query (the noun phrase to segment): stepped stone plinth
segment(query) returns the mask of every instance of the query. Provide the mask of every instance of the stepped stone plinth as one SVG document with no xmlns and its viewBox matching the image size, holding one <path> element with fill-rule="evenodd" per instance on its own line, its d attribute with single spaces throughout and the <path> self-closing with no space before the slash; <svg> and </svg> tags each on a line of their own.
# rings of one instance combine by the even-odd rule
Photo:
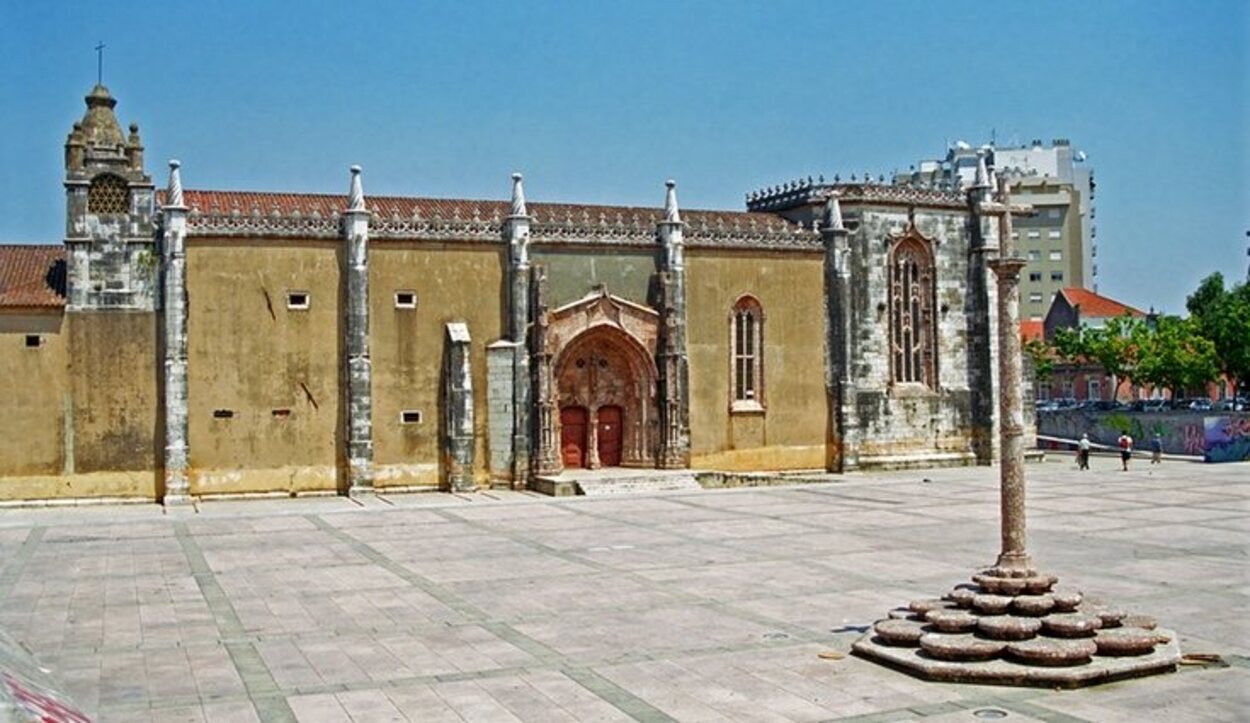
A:
<svg viewBox="0 0 1250 723">
<path fill-rule="evenodd" d="M 1054 588 L 1055 576 L 1031 574 L 999 578 L 993 570 L 973 576 L 977 583 L 957 585 L 941 599 L 919 599 L 893 610 L 852 647 L 855 653 L 927 679 L 954 682 L 1073 687 L 1173 670 L 1180 661 L 1179 647 L 1172 632 L 1156 629 L 1156 620 L 1144 615 L 1131 615 L 1095 602 L 1085 602 L 1082 592 L 1068 588 Z M 997 585 L 1000 579 L 1030 582 L 1017 585 Z"/>
</svg>

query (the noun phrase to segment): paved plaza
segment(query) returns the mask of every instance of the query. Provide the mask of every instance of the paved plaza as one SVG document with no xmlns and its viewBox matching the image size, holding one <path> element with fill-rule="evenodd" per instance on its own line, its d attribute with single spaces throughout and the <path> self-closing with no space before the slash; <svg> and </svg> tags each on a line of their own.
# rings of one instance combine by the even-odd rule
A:
<svg viewBox="0 0 1250 723">
<path fill-rule="evenodd" d="M 0 510 L 0 627 L 27 645 L 85 710 L 103 721 L 798 721 L 842 720 L 1175 721 L 1245 720 L 1250 708 L 1249 464 L 1140 463 L 1125 474 L 1111 458 L 1095 458 L 1092 472 L 1077 473 L 1070 457 L 1028 465 L 1030 550 L 1041 568 L 1092 596 L 1156 618 L 1179 635 L 1182 652 L 1219 654 L 1224 665 L 1183 665 L 1178 673 L 1070 691 L 927 683 L 845 654 L 867 625 L 901 602 L 938 594 L 994 561 L 998 548 L 997 467 L 832 476 L 828 483 L 592 498 L 548 498 L 516 492 L 388 495 L 361 505 L 345 498 L 205 502 L 196 514 L 166 514 L 156 505 Z"/>
</svg>

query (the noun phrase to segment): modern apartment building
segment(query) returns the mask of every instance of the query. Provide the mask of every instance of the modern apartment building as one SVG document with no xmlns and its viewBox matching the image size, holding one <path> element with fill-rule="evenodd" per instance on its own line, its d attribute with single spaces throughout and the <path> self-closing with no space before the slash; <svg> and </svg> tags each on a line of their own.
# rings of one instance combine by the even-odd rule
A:
<svg viewBox="0 0 1250 723">
<path fill-rule="evenodd" d="M 998 147 L 986 145 L 979 148 L 960 142 L 949 148 L 945 159 L 923 161 L 905 173 L 895 173 L 895 184 L 955 189 L 968 188 L 974 183 L 978 156 L 984 154 L 991 175 L 1009 178 L 1014 201 L 1035 207 L 1036 215 L 1014 219 L 1015 252 L 1028 261 L 1021 283 L 1021 319 L 1042 321 L 1057 291 L 1073 287 L 1097 291 L 1097 254 L 1094 198 L 1095 184 L 1093 170 L 1085 164 L 1085 153 L 1074 150 L 1067 139 L 1055 139 L 1048 147 L 1038 140 L 1022 147 Z"/>
</svg>

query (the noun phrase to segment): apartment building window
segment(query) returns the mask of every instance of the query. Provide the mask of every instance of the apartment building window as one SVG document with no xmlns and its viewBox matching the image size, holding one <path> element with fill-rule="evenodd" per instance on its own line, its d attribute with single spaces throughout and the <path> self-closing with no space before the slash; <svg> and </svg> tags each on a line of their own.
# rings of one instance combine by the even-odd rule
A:
<svg viewBox="0 0 1250 723">
<path fill-rule="evenodd" d="M 1064 279 L 1064 273 L 1061 271 L 1052 271 L 1050 275 L 1050 280 L 1056 282 L 1062 282 Z"/>
<path fill-rule="evenodd" d="M 1091 376 L 1088 380 L 1088 399 L 1098 400 L 1102 399 L 1101 390 L 1101 384 L 1099 379 Z"/>
<path fill-rule="evenodd" d="M 1049 219 L 1060 219 L 1062 216 L 1062 210 L 1057 208 L 1050 208 L 1045 210 L 1045 217 Z"/>
<path fill-rule="evenodd" d="M 1029 272 L 1029 282 L 1042 282 L 1042 272 Z"/>
<path fill-rule="evenodd" d="M 1028 261 L 1041 261 L 1041 254 L 1040 250 L 1034 249 L 1028 251 Z"/>
<path fill-rule="evenodd" d="M 1029 296 L 1029 301 L 1032 303 L 1041 303 L 1043 299 L 1043 296 L 1041 292 L 1031 292 Z"/>
<path fill-rule="evenodd" d="M 1030 229 L 1027 235 L 1029 239 L 1040 239 L 1040 230 L 1036 229 Z"/>
<path fill-rule="evenodd" d="M 1062 234 L 1058 229 L 1053 229 L 1048 231 L 1048 239 L 1060 239 Z"/>
<path fill-rule="evenodd" d="M 1063 252 L 1060 250 L 1051 250 L 1048 256 L 1049 260 L 1054 261 L 1061 261 L 1063 258 Z"/>
</svg>

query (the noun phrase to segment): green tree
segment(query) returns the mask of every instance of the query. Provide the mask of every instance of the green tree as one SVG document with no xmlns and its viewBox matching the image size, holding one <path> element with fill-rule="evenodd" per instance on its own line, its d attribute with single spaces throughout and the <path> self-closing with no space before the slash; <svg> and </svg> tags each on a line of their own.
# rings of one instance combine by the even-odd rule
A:
<svg viewBox="0 0 1250 723">
<path fill-rule="evenodd" d="M 1023 351 L 1028 354 L 1032 362 L 1035 377 L 1038 382 L 1047 382 L 1052 377 L 1056 361 L 1056 354 L 1053 348 L 1040 339 L 1030 339 L 1023 344 Z"/>
<path fill-rule="evenodd" d="M 1056 331 L 1052 344 L 1057 354 L 1070 363 L 1095 363 L 1102 367 L 1112 378 L 1113 390 L 1117 388 L 1121 378 L 1135 379 L 1134 373 L 1138 358 L 1137 348 L 1133 340 L 1133 331 L 1144 324 L 1140 319 L 1126 315 L 1110 319 L 1101 327 L 1082 327 L 1078 329 L 1060 329 Z"/>
<path fill-rule="evenodd" d="M 1243 394 L 1250 385 L 1250 284 L 1243 283 L 1226 290 L 1222 273 L 1216 272 L 1204 279 L 1194 293 L 1187 298 L 1186 305 L 1201 334 L 1213 343 L 1219 370 L 1237 382 Z"/>
<path fill-rule="evenodd" d="M 1200 333 L 1199 324 L 1193 318 L 1183 319 L 1173 316 L 1160 316 L 1152 328 L 1144 323 L 1133 328 L 1132 339 L 1137 351 L 1137 360 L 1134 372 L 1134 382 L 1138 384 L 1150 384 L 1172 390 L 1174 399 L 1180 389 L 1203 387 L 1218 377 L 1220 371 L 1214 344 Z"/>
</svg>

